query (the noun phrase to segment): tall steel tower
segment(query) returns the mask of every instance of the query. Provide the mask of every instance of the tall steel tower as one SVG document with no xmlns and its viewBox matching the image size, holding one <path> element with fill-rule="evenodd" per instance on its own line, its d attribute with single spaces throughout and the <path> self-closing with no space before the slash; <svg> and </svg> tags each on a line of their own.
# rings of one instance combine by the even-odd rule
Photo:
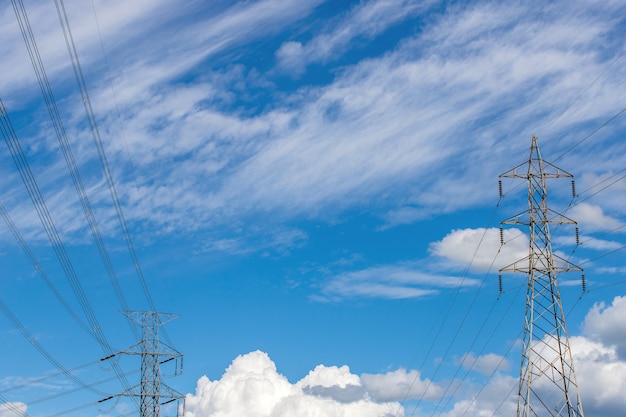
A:
<svg viewBox="0 0 626 417">
<path fill-rule="evenodd" d="M 575 194 L 573 176 L 565 171 L 543 160 L 537 144 L 537 138 L 533 137 L 528 161 L 500 175 L 499 188 L 502 197 L 502 178 L 521 178 L 528 182 L 528 210 L 501 222 L 501 239 L 503 225 L 527 225 L 529 229 L 529 255 L 501 269 L 500 272 L 525 272 L 528 278 L 521 365 L 518 395 L 517 417 L 530 417 L 559 416 L 580 417 L 584 416 L 574 369 L 563 309 L 557 279 L 557 273 L 571 271 L 582 271 L 582 269 L 555 255 L 552 250 L 550 224 L 568 224 L 577 225 L 574 221 L 548 208 L 546 180 L 554 178 L 572 178 L 572 194 Z M 576 228 L 576 239 L 578 244 L 578 232 Z"/>
<path fill-rule="evenodd" d="M 122 311 L 128 318 L 142 327 L 142 340 L 122 353 L 141 356 L 141 383 L 121 395 L 135 397 L 139 397 L 140 417 L 160 417 L 161 406 L 185 397 L 162 382 L 160 368 L 161 364 L 180 358 L 181 362 L 183 355 L 171 347 L 160 341 L 158 331 L 161 326 L 177 317 L 173 314 L 156 312 Z M 182 369 L 182 362 L 179 369 L 177 366 L 176 374 Z"/>
</svg>

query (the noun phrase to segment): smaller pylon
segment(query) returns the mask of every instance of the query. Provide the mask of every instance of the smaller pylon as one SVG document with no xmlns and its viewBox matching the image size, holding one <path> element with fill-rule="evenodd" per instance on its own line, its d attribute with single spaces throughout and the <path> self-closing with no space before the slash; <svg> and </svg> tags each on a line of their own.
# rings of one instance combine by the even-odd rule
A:
<svg viewBox="0 0 626 417">
<path fill-rule="evenodd" d="M 134 311 L 123 311 L 122 313 L 135 323 L 140 325 L 142 330 L 142 340 L 121 353 L 141 356 L 141 382 L 120 395 L 124 396 L 139 397 L 140 409 L 140 417 L 160 417 L 161 405 L 185 398 L 184 396 L 161 381 L 160 365 L 177 359 L 176 375 L 182 373 L 182 354 L 166 344 L 159 340 L 159 328 L 179 315 L 150 311 L 146 312 Z"/>
</svg>

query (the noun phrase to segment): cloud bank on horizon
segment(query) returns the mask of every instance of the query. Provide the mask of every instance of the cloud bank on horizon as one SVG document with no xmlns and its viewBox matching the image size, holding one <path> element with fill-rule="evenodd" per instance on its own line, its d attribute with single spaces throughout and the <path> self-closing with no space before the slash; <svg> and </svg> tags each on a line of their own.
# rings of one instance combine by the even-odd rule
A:
<svg viewBox="0 0 626 417">
<path fill-rule="evenodd" d="M 446 384 L 424 380 L 418 371 L 399 370 L 382 374 L 355 375 L 346 367 L 320 365 L 296 383 L 291 383 L 277 371 L 276 365 L 265 352 L 257 351 L 238 356 L 226 370 L 220 379 L 212 381 L 205 376 L 198 380 L 195 392 L 186 396 L 186 409 L 190 417 L 283 417 L 295 415 L 317 417 L 383 417 L 413 415 L 430 415 L 427 409 L 429 403 L 440 401 Z M 587 335 L 571 337 L 572 350 L 583 402 L 587 414 L 601 417 L 617 415 L 626 405 L 626 400 L 622 394 L 626 388 L 626 358 L 618 355 L 626 345 L 622 339 L 615 343 L 613 334 L 599 334 L 595 328 L 604 326 L 606 317 L 617 317 L 626 313 L 625 297 L 616 297 L 610 306 L 597 305 L 588 313 L 585 323 Z M 494 353 L 475 358 L 470 352 L 462 362 L 480 362 L 472 365 L 473 371 L 490 376 L 488 384 L 482 388 L 469 381 L 455 381 L 460 387 L 453 399 L 453 409 L 436 415 L 459 417 L 465 415 L 484 415 L 505 416 L 515 414 L 517 378 L 507 375 L 508 363 Z M 423 407 L 406 415 L 415 401 L 419 399 Z"/>
<path fill-rule="evenodd" d="M 466 380 L 434 382 L 424 378 L 418 371 L 401 369 L 381 374 L 354 375 L 347 366 L 330 366 L 320 365 L 299 381 L 292 383 L 279 373 L 275 364 L 265 352 L 256 351 L 236 357 L 220 379 L 212 381 L 204 375 L 198 380 L 195 392 L 186 396 L 186 409 L 188 417 L 285 417 L 289 416 L 330 417 L 395 417 L 432 415 L 429 407 L 449 400 L 453 406 L 450 411 L 439 410 L 438 416 L 459 417 L 466 415 L 508 416 L 514 414 L 516 409 L 518 378 L 508 375 L 510 364 L 501 356 L 491 353 L 476 357 L 470 352 L 461 361 L 463 366 L 471 369 L 473 373 L 489 376 L 485 386 Z M 615 322 L 626 314 L 626 297 L 617 296 L 610 305 L 596 304 L 587 314 L 584 326 L 584 335 L 571 337 L 571 343 L 577 378 L 586 414 L 601 417 L 618 415 L 626 406 L 626 398 L 622 395 L 626 387 L 626 341 L 619 330 L 623 321 Z M 459 386 L 452 391 L 446 390 L 446 385 Z M 420 407 L 414 408 L 417 400 Z"/>
</svg>

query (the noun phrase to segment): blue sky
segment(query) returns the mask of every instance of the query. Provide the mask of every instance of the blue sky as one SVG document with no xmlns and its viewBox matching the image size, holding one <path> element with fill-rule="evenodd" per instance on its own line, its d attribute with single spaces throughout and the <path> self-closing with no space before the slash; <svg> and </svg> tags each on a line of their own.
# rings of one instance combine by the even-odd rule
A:
<svg viewBox="0 0 626 417">
<path fill-rule="evenodd" d="M 501 248 L 498 224 L 526 208 L 525 184 L 505 180 L 503 199 L 498 196 L 498 175 L 527 160 L 532 135 L 536 135 L 544 158 L 574 175 L 578 197 L 572 201 L 569 180 L 549 182 L 550 207 L 579 222 L 582 246 L 574 246 L 574 229 L 560 226 L 552 230 L 554 251 L 585 269 L 588 293 L 582 294 L 579 273 L 559 276 L 582 401 L 588 416 L 615 417 L 626 407 L 626 385 L 625 174 L 625 5 L 620 1 L 491 2 L 267 0 L 255 1 L 68 1 L 64 3 L 106 157 L 141 269 L 157 310 L 181 315 L 165 327 L 174 347 L 185 355 L 184 375 L 164 380 L 187 397 L 187 413 L 192 417 L 372 416 L 505 416 L 514 412 L 524 308 L 525 276 L 509 274 L 503 276 L 504 294 L 498 295 L 498 269 L 528 254 L 527 230 L 509 226 Z M 57 375 L 59 371 L 6 317 L 0 320 L 2 362 L 0 375 L 1 417 L 12 416 L 17 408 L 33 416 L 121 416 L 134 411 L 131 400 L 120 397 L 95 406 L 97 400 L 124 390 L 109 365 L 98 362 L 104 351 L 56 299 L 6 225 L 0 221 L 1 299 L 48 355 L 91 389 Z M 12 6 L 0 8 L 0 96 L 91 309 L 111 346 L 120 351 L 136 343 L 94 241 L 47 111 Z M 54 2 L 27 0 L 24 4 L 75 160 L 123 295 L 132 311 L 150 309 L 122 232 L 72 68 Z M 43 228 L 6 145 L 0 153 L 0 200 L 50 281 L 82 321 L 87 320 Z M 132 384 L 138 383 L 139 358 L 127 356 L 117 362 Z M 171 403 L 163 415 L 176 414 Z"/>
</svg>

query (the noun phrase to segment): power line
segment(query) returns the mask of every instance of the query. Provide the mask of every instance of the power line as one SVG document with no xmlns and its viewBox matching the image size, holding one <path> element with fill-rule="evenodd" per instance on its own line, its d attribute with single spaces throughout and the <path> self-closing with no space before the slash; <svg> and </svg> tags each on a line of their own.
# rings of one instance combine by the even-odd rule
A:
<svg viewBox="0 0 626 417">
<path fill-rule="evenodd" d="M 100 328 L 99 324 L 93 312 L 80 282 L 71 262 L 42 195 L 22 149 L 17 136 L 10 121 L 2 100 L 0 98 L 0 127 L 5 141 L 24 184 L 47 234 L 51 244 L 65 272 L 69 282 L 92 328 Z M 107 349 L 110 349 L 107 342 L 106 345 Z M 104 343 L 102 339 L 99 340 Z"/>
<path fill-rule="evenodd" d="M 480 357 L 504 321 L 505 317 L 507 316 L 517 297 L 521 288 L 521 285 L 513 298 L 512 297 L 504 313 L 500 317 L 500 319 L 489 335 L 474 359 L 459 382 L 454 390 L 448 398 L 446 402 L 437 414 L 435 414 L 436 410 L 430 415 L 441 415 L 448 406 L 453 397 L 454 397 L 471 372 L 477 364 Z M 478 339 L 487 322 L 487 319 L 485 319 L 470 346 L 467 352 L 471 352 L 472 348 Z M 437 409 L 451 385 L 460 370 L 462 363 L 461 363 L 451 380 L 446 391 L 437 405 Z M 491 315 L 497 303 L 494 303 L 489 311 L 486 315 L 488 319 Z M 497 370 L 500 366 L 500 363 L 496 368 Z M 496 302 L 500 299 L 499 297 Z"/>
<path fill-rule="evenodd" d="M 626 178 L 626 174 L 625 174 L 615 180 L 602 188 L 577 202 L 577 203 L 572 205 L 571 207 L 575 207 L 583 202 L 588 200 L 594 196 L 607 189 L 625 178 Z M 626 170 L 623 170 L 618 173 L 624 172 Z M 618 175 L 616 174 L 611 177 Z"/>
<path fill-rule="evenodd" d="M 72 389 L 57 393 L 41 398 L 33 400 L 26 402 L 28 406 L 52 400 L 81 391 L 85 389 L 85 387 L 80 387 Z M 89 388 L 94 387 L 100 385 L 116 380 L 118 376 L 113 376 L 87 385 Z M 139 373 L 139 369 L 124 373 L 124 375 L 127 376 L 133 375 Z"/>
<path fill-rule="evenodd" d="M 0 202 L 0 214 L 15 238 L 28 258 L 40 277 L 41 277 L 57 299 L 76 323 L 91 337 L 96 337 L 91 329 L 78 315 L 65 299 L 53 282 L 49 277 L 42 266 L 21 234 L 1 201 Z"/>
<path fill-rule="evenodd" d="M 85 80 L 68 19 L 63 0 L 55 0 L 55 4 L 57 13 L 64 36 L 66 45 L 70 58 L 89 124 L 109 190 L 122 231 L 140 283 L 151 310 L 157 311 L 152 298 L 140 265 L 128 227 L 126 222 L 105 151 L 96 119 L 94 114 Z"/>
<path fill-rule="evenodd" d="M 586 92 L 602 78 L 606 75 L 606 74 L 618 61 L 626 52 L 625 48 L 605 69 L 600 75 L 584 88 L 578 96 L 567 105 L 559 115 L 555 118 L 545 127 L 544 131 L 546 131 L 559 119 L 581 98 L 586 94 Z M 557 158 L 556 160 L 561 159 Z"/>
<path fill-rule="evenodd" d="M 10 412 L 14 414 L 19 417 L 30 417 L 26 410 L 22 410 L 22 409 L 15 405 L 15 402 L 12 402 L 5 398 L 4 396 L 0 395 L 0 401 L 3 401 L 3 404 L 0 405 L 0 407 L 3 406 Z"/>
<path fill-rule="evenodd" d="M 85 383 L 78 378 L 61 364 L 56 358 L 43 347 L 35 337 L 31 334 L 14 314 L 5 302 L 0 298 L 0 309 L 3 313 L 20 333 L 24 336 L 23 337 L 31 343 L 39 353 L 68 378 L 80 386 L 93 392 L 99 395 L 108 395 L 108 394 L 98 390 L 96 390 L 88 384 Z"/>
<path fill-rule="evenodd" d="M 32 172 L 3 103 L 0 98 L 0 129 L 15 164 L 48 237 L 51 245 L 87 320 L 98 343 L 106 355 L 110 355 L 115 352 L 104 335 L 102 328 L 91 306 L 62 241 Z M 130 386 L 118 365 L 114 363 L 113 368 L 125 389 Z"/>
<path fill-rule="evenodd" d="M 519 287 L 515 297 L 510 301 L 508 306 L 495 327 L 490 334 L 477 356 L 472 363 L 466 370 L 465 374 L 451 395 L 441 409 L 439 409 L 448 391 L 450 390 L 462 364 L 457 368 L 446 389 L 436 406 L 430 415 L 440 415 L 446 409 L 453 397 L 460 388 L 463 381 L 465 381 L 471 371 L 477 363 L 480 356 L 487 346 L 493 337 L 505 318 L 513 304 L 521 287 Z M 466 350 L 470 353 L 492 314 L 490 313 L 495 309 L 496 303 L 500 298 L 499 296 L 492 305 L 470 345 Z M 517 235 L 507 241 L 501 242 L 501 246 L 494 256 L 488 269 L 484 275 L 483 282 L 478 291 L 481 290 L 492 268 L 504 245 L 509 242 L 516 239 L 522 235 Z M 465 314 L 465 318 L 468 318 L 478 294 L 477 292 L 472 303 Z M 457 334 L 463 324 L 463 322 L 457 328 Z M 482 239 L 478 246 L 480 247 L 482 243 Z M 411 416 L 417 409 L 415 408 Z M 453 340 L 451 344 L 455 342 Z"/>
<path fill-rule="evenodd" d="M 568 153 L 583 143 L 591 137 L 601 129 L 617 118 L 626 111 L 626 107 L 622 109 L 614 115 L 601 125 L 599 126 L 586 136 L 573 145 L 555 159 L 557 161 L 564 157 Z"/>
<path fill-rule="evenodd" d="M 483 233 L 473 253 L 464 270 L 462 281 L 457 285 L 456 290 L 446 312 L 443 320 L 428 350 L 420 367 L 422 369 L 441 332 L 442 331 L 451 311 L 457 296 L 462 286 L 463 281 L 466 279 L 480 249 L 483 243 L 490 226 L 494 219 L 494 217 L 502 199 L 502 195 L 493 209 L 487 225 L 484 229 Z M 472 309 L 479 294 L 484 285 L 487 275 L 485 275 L 475 296 L 466 313 L 463 317 L 462 321 L 457 327 L 453 339 L 449 344 L 443 357 L 446 357 L 455 341 L 464 323 Z M 432 384 L 432 380 L 429 380 L 426 387 L 420 396 L 410 415 L 413 415 L 423 400 L 428 390 Z M 402 405 L 407 399 L 414 385 L 420 375 L 416 375 L 413 379 L 398 409 L 394 415 L 398 414 Z M 444 361 L 441 361 L 436 368 L 435 375 L 438 373 Z M 442 309 L 440 316 L 444 313 Z M 434 323 L 438 321 L 438 318 L 433 324 L 434 328 Z"/>
<path fill-rule="evenodd" d="M 14 11 L 34 70 L 51 120 L 60 146 L 86 218 L 90 227 L 91 233 L 100 255 L 122 310 L 128 309 L 128 305 L 118 280 L 108 252 L 105 245 L 89 199 L 85 190 L 83 182 L 69 143 L 65 129 L 48 79 L 30 23 L 27 12 L 22 0 L 12 0 Z M 134 327 L 130 326 L 136 338 L 138 335 Z"/>
<path fill-rule="evenodd" d="M 113 77 L 111 73 L 110 65 L 108 57 L 101 32 L 99 20 L 96 8 L 95 2 L 92 0 L 91 3 L 100 45 L 102 52 L 103 59 L 107 74 L 108 81 L 115 107 L 116 115 L 119 122 L 120 129 L 127 155 L 130 154 L 126 132 L 122 118 L 116 92 L 113 81 Z M 131 173 L 133 177 L 134 186 L 139 200 L 139 205 L 142 209 L 145 215 L 146 211 L 143 203 L 143 199 L 138 184 L 137 177 L 134 170 L 131 169 Z M 132 166 L 132 158 L 128 158 Z"/>
<path fill-rule="evenodd" d="M 469 411 L 471 407 L 475 402 L 491 380 L 496 374 L 499 369 L 503 365 L 506 358 L 508 356 L 520 337 L 524 331 L 520 331 L 517 336 L 509 345 L 507 350 L 493 370 L 486 380 L 481 386 L 478 392 L 473 396 L 472 401 L 468 404 L 461 417 L 464 417 Z M 493 417 L 497 411 L 500 407 L 510 396 L 515 389 L 515 384 L 512 389 L 502 402 L 499 407 L 498 406 L 492 415 Z"/>
<path fill-rule="evenodd" d="M 460 383 L 448 399 L 448 400 L 439 414 L 440 416 L 461 387 L 461 383 L 465 382 L 469 374 L 475 367 L 480 357 L 485 350 L 495 334 L 502 324 L 518 296 L 522 287 L 521 285 L 513 298 L 512 297 L 505 311 L 501 316 L 500 319 L 476 356 L 473 362 L 468 368 Z M 486 385 L 487 383 L 500 368 L 504 362 L 505 359 L 515 343 L 514 341 L 510 346 L 508 351 L 503 355 L 498 363 L 493 370 L 487 381 L 476 395 L 463 414 L 463 416 L 465 415 L 474 401 L 480 394 Z M 519 339 L 520 333 L 515 339 Z"/>
<path fill-rule="evenodd" d="M 11 387 L 0 390 L 0 395 L 5 393 L 11 391 L 19 389 L 38 384 L 44 381 L 58 377 L 64 374 L 65 371 L 59 371 L 59 372 L 29 380 L 21 384 L 11 386 Z M 68 372 L 73 373 L 81 369 L 101 363 L 103 359 L 100 359 L 81 365 L 75 367 L 67 370 Z"/>
</svg>

